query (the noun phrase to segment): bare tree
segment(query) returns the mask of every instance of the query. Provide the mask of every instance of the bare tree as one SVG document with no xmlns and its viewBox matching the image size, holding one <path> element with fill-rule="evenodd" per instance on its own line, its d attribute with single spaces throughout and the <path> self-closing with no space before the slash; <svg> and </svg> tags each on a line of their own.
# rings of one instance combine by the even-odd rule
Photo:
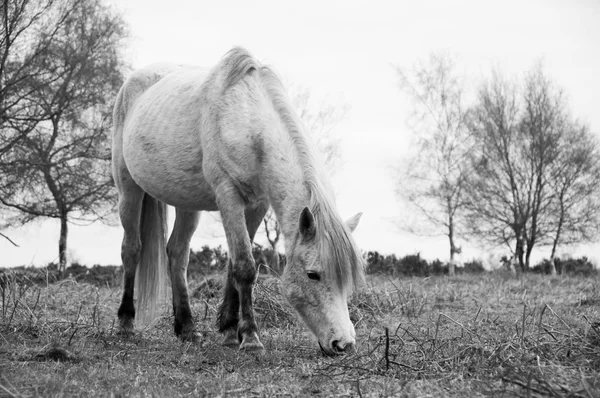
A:
<svg viewBox="0 0 600 398">
<path fill-rule="evenodd" d="M 43 117 L 31 100 L 31 89 L 26 89 L 26 81 L 38 76 L 41 71 L 33 66 L 35 62 L 48 47 L 60 28 L 65 22 L 69 4 L 63 5 L 63 12 L 57 17 L 52 19 L 52 24 L 48 23 L 47 13 L 58 7 L 58 1 L 54 0 L 0 0 L 0 159 L 12 149 L 16 143 L 23 139 Z M 4 208 L 0 230 L 12 226 L 7 222 L 9 210 Z M 17 245 L 6 235 L 0 234 L 4 238 L 14 245 Z"/>
<path fill-rule="evenodd" d="M 339 136 L 332 134 L 332 129 L 341 121 L 345 118 L 349 108 L 345 105 L 339 106 L 323 100 L 318 106 L 311 99 L 310 91 L 306 88 L 296 86 L 291 89 L 290 96 L 291 101 L 294 107 L 297 111 L 305 124 L 307 130 L 312 136 L 319 150 L 323 153 L 328 173 L 333 174 L 339 164 L 341 156 L 339 141 Z M 281 263 L 278 251 L 278 244 L 280 240 L 281 233 L 280 226 L 272 209 L 270 208 L 263 221 L 264 231 L 272 250 L 272 254 L 269 267 L 276 272 L 281 273 Z"/>
<path fill-rule="evenodd" d="M 341 157 L 340 140 L 340 136 L 335 134 L 333 130 L 346 116 L 350 107 L 346 104 L 338 105 L 323 99 L 318 105 L 311 97 L 311 93 L 308 88 L 300 86 L 293 86 L 290 90 L 290 98 L 294 107 L 298 112 L 312 138 L 314 139 L 317 146 L 324 156 L 325 164 L 330 175 L 333 175 L 340 165 Z"/>
<path fill-rule="evenodd" d="M 28 70 L 34 71 L 22 79 L 13 106 L 20 111 L 9 113 L 9 121 L 18 139 L 11 140 L 3 134 L 0 145 L 7 149 L 0 159 L 0 202 L 5 206 L 18 211 L 15 220 L 23 224 L 41 216 L 60 219 L 59 259 L 61 270 L 66 269 L 68 222 L 75 220 L 90 222 L 103 217 L 107 208 L 115 199 L 109 164 L 110 160 L 109 136 L 112 99 L 122 83 L 123 62 L 119 51 L 121 40 L 127 35 L 123 19 L 98 0 L 67 0 L 50 4 L 43 16 L 45 25 L 54 29 L 32 32 L 32 41 L 47 42 L 49 31 L 52 35 L 51 40 L 28 61 Z M 16 55 L 11 62 L 23 62 Z M 29 121 L 25 128 L 20 121 Z"/>
<path fill-rule="evenodd" d="M 266 237 L 270 245 L 272 250 L 271 255 L 269 259 L 269 266 L 270 270 L 280 275 L 282 274 L 281 263 L 280 258 L 277 249 L 278 245 L 281 235 L 281 231 L 280 226 L 272 209 L 269 209 L 263 220 L 263 224 Z"/>
<path fill-rule="evenodd" d="M 551 240 L 551 253 L 550 257 L 551 273 L 556 275 L 555 257 L 557 248 L 561 244 L 583 243 L 598 240 L 597 234 L 600 229 L 600 149 L 597 139 L 592 135 L 587 127 L 576 123 L 572 123 L 561 138 L 558 150 L 559 156 L 550 179 L 550 188 L 553 192 L 553 198 L 549 214 L 549 236 Z"/>
<path fill-rule="evenodd" d="M 511 250 L 514 243 L 513 258 L 519 264 L 514 269 L 519 271 L 524 269 L 525 231 L 530 214 L 532 193 L 530 182 L 536 178 L 529 173 L 532 168 L 527 165 L 522 133 L 519 127 L 521 117 L 517 86 L 496 74 L 491 80 L 480 88 L 478 103 L 473 110 L 470 122 L 470 129 L 477 142 L 473 157 L 473 174 L 469 180 L 468 193 L 468 222 L 470 233 L 490 243 L 506 244 Z"/>
<path fill-rule="evenodd" d="M 525 77 L 521 88 L 496 74 L 491 81 L 482 86 L 477 104 L 473 109 L 470 128 L 477 144 L 473 153 L 474 169 L 468 185 L 468 203 L 470 232 L 474 235 L 492 242 L 505 244 L 512 248 L 517 271 L 527 271 L 530 267 L 530 257 L 534 247 L 551 244 L 558 231 L 564 231 L 564 222 L 557 221 L 557 211 L 560 207 L 560 187 L 564 182 L 564 173 L 573 166 L 575 152 L 563 143 L 576 136 L 571 133 L 574 125 L 568 112 L 564 94 L 544 75 L 541 64 L 537 64 Z M 574 173 L 581 173 L 581 168 Z"/>
<path fill-rule="evenodd" d="M 529 181 L 529 200 L 530 210 L 525 230 L 525 269 L 530 269 L 530 257 L 534 247 L 538 244 L 543 245 L 547 243 L 549 231 L 549 222 L 552 217 L 551 212 L 551 205 L 554 195 L 550 185 L 553 170 L 558 163 L 559 157 L 559 143 L 569 128 L 569 117 L 567 113 L 564 95 L 543 73 L 542 64 L 538 62 L 534 67 L 525 77 L 523 93 L 523 109 L 521 123 L 519 127 L 522 132 L 525 157 L 524 161 L 529 167 L 530 172 Z"/>
<path fill-rule="evenodd" d="M 413 103 L 412 122 L 411 127 L 417 139 L 415 155 L 409 159 L 401 172 L 396 191 L 399 197 L 408 202 L 411 208 L 416 208 L 420 216 L 417 222 L 413 220 L 401 222 L 401 227 L 415 234 L 426 235 L 443 235 L 448 237 L 449 245 L 449 274 L 455 275 L 455 254 L 460 253 L 461 248 L 456 245 L 457 230 L 460 225 L 461 210 L 464 204 L 464 188 L 466 176 L 469 170 L 468 152 L 471 145 L 466 122 L 467 113 L 463 101 L 464 94 L 463 83 L 455 72 L 455 64 L 447 54 L 431 54 L 427 64 L 417 66 L 410 74 L 396 66 L 400 82 L 400 89 L 407 94 Z"/>
</svg>

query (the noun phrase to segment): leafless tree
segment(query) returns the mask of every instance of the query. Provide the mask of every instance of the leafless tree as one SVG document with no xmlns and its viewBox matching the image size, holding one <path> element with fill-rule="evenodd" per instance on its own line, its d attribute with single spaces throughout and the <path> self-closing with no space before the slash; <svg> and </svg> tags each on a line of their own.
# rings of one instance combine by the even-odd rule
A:
<svg viewBox="0 0 600 398">
<path fill-rule="evenodd" d="M 264 231 L 267 239 L 271 247 L 271 256 L 268 261 L 270 270 L 280 275 L 282 272 L 280 259 L 279 254 L 277 250 L 278 244 L 280 240 L 281 234 L 281 230 L 278 222 L 276 218 L 275 214 L 272 209 L 269 209 L 263 220 Z"/>
<path fill-rule="evenodd" d="M 480 89 L 478 103 L 473 110 L 470 120 L 470 129 L 477 142 L 473 157 L 473 174 L 469 180 L 468 193 L 468 222 L 471 234 L 491 243 L 506 244 L 511 250 L 514 243 L 513 259 L 519 263 L 515 270 L 524 270 L 525 232 L 531 209 L 532 187 L 531 183 L 536 179 L 529 170 L 534 169 L 527 164 L 522 131 L 519 127 L 521 117 L 517 86 L 496 73 L 491 81 L 484 84 Z"/>
<path fill-rule="evenodd" d="M 28 80 L 37 76 L 40 71 L 32 65 L 48 47 L 60 28 L 65 22 L 67 12 L 53 20 L 53 26 L 47 23 L 49 19 L 45 15 L 57 7 L 58 1 L 54 0 L 0 0 L 0 159 L 12 149 L 14 145 L 30 132 L 33 128 L 43 117 L 31 104 L 30 98 L 32 93 L 27 89 L 25 84 Z M 4 207 L 0 230 L 10 226 L 7 215 L 10 211 Z M 14 242 L 6 235 L 0 234 L 4 238 L 16 246 Z M 63 5 L 66 11 L 68 5 Z"/>
<path fill-rule="evenodd" d="M 481 87 L 478 102 L 473 111 L 470 126 L 471 132 L 477 143 L 472 155 L 474 167 L 468 186 L 468 207 L 470 232 L 474 235 L 492 242 L 505 244 L 512 248 L 517 270 L 527 271 L 530 266 L 530 257 L 534 247 L 551 244 L 554 238 L 564 232 L 564 219 L 562 224 L 556 218 L 560 208 L 560 186 L 564 186 L 564 173 L 575 164 L 576 153 L 573 149 L 580 144 L 565 142 L 576 137 L 574 124 L 568 111 L 565 96 L 544 74 L 541 64 L 537 64 L 525 77 L 520 87 L 496 74 L 492 80 Z M 575 167 L 575 173 L 581 174 L 582 170 Z"/>
<path fill-rule="evenodd" d="M 431 54 L 427 63 L 416 67 L 412 72 L 405 72 L 401 67 L 396 67 L 400 82 L 400 89 L 408 95 L 413 104 L 411 127 L 417 139 L 415 155 L 406 162 L 400 173 L 396 191 L 399 197 L 406 201 L 411 209 L 417 209 L 419 216 L 416 221 L 408 217 L 400 223 L 402 228 L 419 235 L 443 235 L 449 238 L 449 274 L 455 275 L 455 254 L 460 253 L 461 248 L 457 246 L 456 241 L 461 218 L 461 211 L 464 204 L 464 191 L 465 179 L 469 169 L 468 152 L 471 145 L 466 122 L 467 113 L 464 103 L 464 83 L 456 74 L 454 61 L 446 54 Z"/>
<path fill-rule="evenodd" d="M 550 269 L 552 274 L 556 274 L 555 257 L 557 249 L 560 244 L 569 244 L 587 242 L 598 240 L 597 234 L 600 229 L 600 149 L 597 139 L 590 132 L 587 126 L 576 123 L 572 123 L 566 130 L 559 143 L 559 157 L 550 178 L 550 189 L 554 192 L 549 213 L 549 237 L 551 241 Z"/>
<path fill-rule="evenodd" d="M 318 103 L 311 97 L 311 92 L 308 88 L 301 86 L 292 86 L 290 90 L 290 98 L 294 107 L 298 112 L 305 125 L 315 142 L 318 148 L 324 156 L 325 164 L 330 175 L 333 175 L 340 165 L 341 157 L 340 136 L 334 133 L 333 129 L 345 118 L 349 110 L 349 106 L 346 104 L 339 105 L 331 102 L 326 99 L 322 100 Z"/>
<path fill-rule="evenodd" d="M 109 170 L 110 152 L 109 144 L 110 114 L 113 97 L 122 83 L 123 61 L 120 52 L 121 42 L 127 33 L 124 21 L 100 0 L 65 0 L 47 3 L 47 8 L 37 17 L 47 29 L 31 31 L 29 44 L 36 48 L 31 57 L 24 59 L 18 54 L 9 54 L 7 58 L 14 69 L 29 70 L 15 87 L 15 93 L 7 98 L 16 98 L 10 104 L 2 129 L 0 168 L 0 203 L 18 212 L 12 221 L 25 223 L 41 216 L 60 219 L 59 260 L 61 269 L 66 269 L 68 222 L 75 220 L 90 222 L 103 217 L 107 208 L 115 197 Z M 35 43 L 47 43 L 38 49 Z M 13 134 L 4 134 L 10 128 Z M 27 68 L 21 66 L 27 60 Z"/>
</svg>

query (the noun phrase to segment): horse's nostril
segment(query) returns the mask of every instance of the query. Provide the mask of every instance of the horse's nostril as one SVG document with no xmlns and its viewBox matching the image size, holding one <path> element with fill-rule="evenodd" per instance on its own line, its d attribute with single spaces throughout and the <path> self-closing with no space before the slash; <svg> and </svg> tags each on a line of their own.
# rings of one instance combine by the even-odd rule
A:
<svg viewBox="0 0 600 398">
<path fill-rule="evenodd" d="M 340 346 L 339 341 L 337 340 L 333 340 L 331 344 L 331 347 L 333 351 L 344 351 L 344 348 Z"/>
<path fill-rule="evenodd" d="M 335 352 L 339 353 L 346 352 L 350 353 L 354 352 L 354 346 L 353 342 L 344 343 L 339 341 L 340 340 L 333 340 L 331 343 L 331 349 Z"/>
</svg>

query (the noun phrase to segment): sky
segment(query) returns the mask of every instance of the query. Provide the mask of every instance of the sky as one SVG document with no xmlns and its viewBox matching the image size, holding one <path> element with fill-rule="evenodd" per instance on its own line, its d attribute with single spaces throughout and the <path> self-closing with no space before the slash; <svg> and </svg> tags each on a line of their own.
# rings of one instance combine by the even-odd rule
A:
<svg viewBox="0 0 600 398">
<path fill-rule="evenodd" d="M 599 134 L 600 124 L 600 0 L 494 1 L 471 0 L 457 1 L 433 0 L 417 1 L 331 1 L 323 0 L 285 1 L 279 0 L 261 1 L 222 0 L 212 2 L 136 0 L 109 0 L 121 12 L 132 30 L 126 45 L 126 57 L 134 69 L 157 61 L 212 66 L 233 46 L 243 45 L 259 60 L 272 66 L 286 83 L 306 87 L 315 100 L 349 105 L 347 116 L 332 132 L 341 137 L 342 162 L 333 179 L 340 214 L 345 218 L 364 212 L 354 237 L 361 248 L 400 255 L 420 253 L 424 257 L 446 259 L 449 251 L 447 238 L 417 237 L 399 229 L 397 225 L 404 207 L 395 194 L 397 166 L 411 154 L 412 131 L 406 126 L 412 105 L 400 91 L 394 66 L 411 68 L 434 52 L 446 52 L 456 59 L 459 71 L 474 86 L 496 69 L 517 78 L 542 59 L 546 73 L 566 91 L 572 113 Z M 38 221 L 24 227 L 5 231 L 20 247 L 15 247 L 0 239 L 1 266 L 40 265 L 57 260 L 58 221 Z M 95 224 L 87 227 L 71 226 L 69 240 L 71 260 L 87 264 L 120 264 L 121 227 Z M 224 244 L 223 232 L 210 216 L 203 215 L 201 224 L 192 241 L 192 249 L 206 245 Z M 479 257 L 493 266 L 498 259 L 474 242 L 459 240 L 464 252 L 458 259 L 464 261 Z M 564 254 L 586 254 L 600 265 L 600 244 L 565 249 Z M 537 251 L 538 259 L 546 253 Z M 260 235 L 256 241 L 266 243 Z"/>
</svg>

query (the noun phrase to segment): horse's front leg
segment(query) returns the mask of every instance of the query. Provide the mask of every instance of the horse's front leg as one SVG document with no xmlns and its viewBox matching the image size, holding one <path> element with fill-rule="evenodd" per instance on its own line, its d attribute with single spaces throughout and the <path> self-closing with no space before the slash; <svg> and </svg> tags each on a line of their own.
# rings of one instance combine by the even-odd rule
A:
<svg viewBox="0 0 600 398">
<path fill-rule="evenodd" d="M 228 271 L 228 278 L 225 290 L 224 300 L 219 316 L 220 330 L 225 333 L 225 343 L 233 344 L 233 328 L 236 319 L 235 312 L 237 312 L 234 288 L 237 292 L 237 297 L 239 301 L 239 311 L 240 317 L 237 323 L 237 332 L 239 337 L 241 350 L 263 350 L 264 348 L 258 337 L 258 329 L 255 321 L 252 300 L 253 288 L 258 274 L 251 250 L 251 240 L 246 226 L 245 205 L 237 190 L 232 184 L 222 183 L 215 192 L 218 206 L 220 211 L 227 239 L 231 261 Z"/>
<path fill-rule="evenodd" d="M 222 304 L 219 309 L 218 320 L 219 331 L 224 334 L 223 345 L 237 348 L 240 344 L 240 337 L 238 333 L 240 302 L 238 291 L 234 284 L 232 264 L 229 260 L 227 270 L 227 276 Z M 258 228 L 261 224 L 264 217 L 269 207 L 268 203 L 262 202 L 254 206 L 245 208 L 245 218 L 246 226 L 251 243 L 252 242 Z"/>
<path fill-rule="evenodd" d="M 173 301 L 174 323 L 174 330 L 176 335 L 185 341 L 193 341 L 197 339 L 190 306 L 187 286 L 187 268 L 189 260 L 190 246 L 190 241 L 199 223 L 199 212 L 193 212 L 176 209 L 176 215 L 175 224 L 167 245 L 167 252 L 169 259 L 169 268 L 171 279 Z"/>
<path fill-rule="evenodd" d="M 240 302 L 238 292 L 233 279 L 232 263 L 230 259 L 227 266 L 227 277 L 223 294 L 223 300 L 219 309 L 218 318 L 218 326 L 219 330 L 224 336 L 222 344 L 232 348 L 237 348 L 240 344 L 238 333 Z"/>
</svg>

